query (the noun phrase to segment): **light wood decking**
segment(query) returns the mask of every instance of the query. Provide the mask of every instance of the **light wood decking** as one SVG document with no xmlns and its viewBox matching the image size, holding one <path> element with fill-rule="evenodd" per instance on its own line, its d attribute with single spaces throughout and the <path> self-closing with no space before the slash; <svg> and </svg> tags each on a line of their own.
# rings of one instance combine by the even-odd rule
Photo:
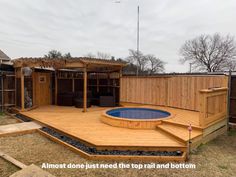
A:
<svg viewBox="0 0 236 177">
<path fill-rule="evenodd" d="M 207 127 L 199 127 L 199 112 L 178 109 L 165 107 L 145 105 L 139 105 L 135 104 L 135 106 L 146 107 L 164 110 L 170 112 L 174 115 L 171 119 L 164 120 L 153 129 L 131 129 L 111 126 L 101 122 L 101 116 L 106 108 L 96 107 L 89 108 L 87 113 L 85 113 L 80 109 L 74 107 L 52 106 L 54 105 L 46 106 L 42 106 L 27 112 L 20 112 L 21 114 L 41 123 L 45 126 L 50 127 L 58 131 L 81 141 L 81 139 L 84 143 L 94 147 L 99 150 L 137 150 L 152 151 L 150 150 L 159 151 L 181 151 L 185 153 L 181 157 L 143 156 L 135 156 L 97 155 L 90 155 L 65 143 L 58 139 L 44 132 L 40 131 L 39 132 L 51 139 L 79 153 L 85 158 L 97 160 L 102 159 L 114 159 L 127 160 L 131 159 L 136 160 L 146 160 L 169 161 L 182 161 L 186 159 L 186 155 L 189 136 L 188 127 L 190 123 L 193 125 L 191 139 L 193 143 L 191 146 L 196 147 L 202 143 L 205 143 L 220 134 L 224 133 L 226 129 L 226 120 L 222 119 Z M 125 107 L 134 106 L 134 104 L 124 104 Z"/>
<path fill-rule="evenodd" d="M 102 112 L 106 109 L 97 107 L 88 109 L 88 113 L 83 113 L 81 109 L 76 108 L 72 107 L 52 106 L 45 106 L 26 112 L 20 113 L 44 124 L 48 125 L 61 131 L 97 146 L 137 146 L 160 147 L 180 147 L 184 145 L 171 136 L 167 136 L 164 132 L 156 130 L 135 130 L 131 129 L 114 127 L 103 123 L 100 120 L 100 116 Z M 182 116 L 187 120 L 183 120 L 184 124 L 188 122 L 187 118 L 194 117 L 190 122 L 191 122 L 197 125 L 197 113 L 190 111 L 183 111 L 182 109 L 182 114 L 178 114 L 179 110 L 175 109 L 167 108 L 160 108 L 171 112 L 177 115 L 173 118 L 177 120 L 182 118 L 179 117 Z"/>
</svg>

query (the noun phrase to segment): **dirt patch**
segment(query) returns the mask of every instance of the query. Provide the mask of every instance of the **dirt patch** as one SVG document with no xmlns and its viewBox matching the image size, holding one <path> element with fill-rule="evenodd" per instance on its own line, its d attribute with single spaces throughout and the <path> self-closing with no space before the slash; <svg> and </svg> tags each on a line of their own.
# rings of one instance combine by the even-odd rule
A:
<svg viewBox="0 0 236 177">
<path fill-rule="evenodd" d="M 19 121 L 15 119 L 10 116 L 3 114 L 5 113 L 0 113 L 0 125 L 5 125 L 10 124 L 19 123 Z"/>
<path fill-rule="evenodd" d="M 179 177 L 186 176 L 201 176 L 216 177 L 220 176 L 224 177 L 233 176 L 236 174 L 236 136 L 232 136 L 222 135 L 206 145 L 202 145 L 197 151 L 193 153 L 190 162 L 196 164 L 197 169 L 144 169 L 140 170 L 130 169 L 92 169 L 88 170 L 82 169 L 46 169 L 47 171 L 56 176 L 69 176 L 67 177 L 84 176 L 95 177 L 99 176 L 103 177 L 110 176 L 108 177 L 127 176 L 131 177 L 142 176 L 148 177 L 157 176 L 175 176 Z M 36 133 L 21 136 L 0 138 L 0 150 L 10 155 L 20 161 L 28 165 L 33 163 L 41 167 L 42 163 L 73 163 L 78 164 L 85 163 L 109 163 L 99 161 L 100 162 L 89 161 L 80 157 L 78 154 L 74 153 L 60 145 L 57 144 Z M 113 163 L 115 162 L 108 162 Z"/>
<path fill-rule="evenodd" d="M 0 176 L 3 177 L 8 176 L 19 170 L 19 168 L 18 168 L 12 164 L 8 162 L 1 158 L 0 159 Z"/>
</svg>

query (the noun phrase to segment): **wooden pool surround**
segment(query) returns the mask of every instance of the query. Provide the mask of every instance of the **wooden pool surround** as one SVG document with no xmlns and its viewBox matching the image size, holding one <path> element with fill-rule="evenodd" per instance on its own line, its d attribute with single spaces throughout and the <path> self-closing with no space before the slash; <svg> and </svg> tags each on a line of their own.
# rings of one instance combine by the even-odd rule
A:
<svg viewBox="0 0 236 177">
<path fill-rule="evenodd" d="M 116 107 L 118 108 L 108 109 L 102 112 L 102 114 L 100 118 L 103 123 L 113 126 L 118 127 L 134 129 L 156 129 L 156 126 L 161 124 L 161 121 L 173 118 L 175 116 L 170 112 L 167 113 L 171 114 L 167 117 L 152 119 L 133 119 L 118 117 L 112 116 L 107 114 L 108 111 L 115 109 L 123 108 L 125 107 Z M 156 110 L 164 111 L 165 110 L 155 109 L 151 108 L 151 109 Z M 142 108 L 150 109 L 150 107 L 144 107 Z M 126 107 L 129 108 L 138 108 L 136 107 Z M 167 112 L 166 110 L 165 112 Z"/>
</svg>

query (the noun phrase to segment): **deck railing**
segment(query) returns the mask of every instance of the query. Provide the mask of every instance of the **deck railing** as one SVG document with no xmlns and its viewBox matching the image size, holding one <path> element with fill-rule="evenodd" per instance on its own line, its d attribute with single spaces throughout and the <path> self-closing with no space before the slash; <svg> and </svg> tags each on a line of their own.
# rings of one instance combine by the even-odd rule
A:
<svg viewBox="0 0 236 177">
<path fill-rule="evenodd" d="M 200 109 L 199 118 L 199 122 L 200 126 L 206 126 L 213 122 L 214 122 L 220 119 L 226 118 L 227 114 L 227 88 L 221 87 L 223 88 L 216 88 L 200 90 L 199 96 L 200 95 L 199 99 L 200 103 L 199 107 Z"/>
</svg>

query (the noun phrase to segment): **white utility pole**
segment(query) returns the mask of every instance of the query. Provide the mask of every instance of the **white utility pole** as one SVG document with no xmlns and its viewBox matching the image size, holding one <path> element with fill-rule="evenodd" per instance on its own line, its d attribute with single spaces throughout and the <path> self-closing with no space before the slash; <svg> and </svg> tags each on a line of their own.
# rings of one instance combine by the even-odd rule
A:
<svg viewBox="0 0 236 177">
<path fill-rule="evenodd" d="M 138 69 L 139 63 L 139 6 L 138 4 L 137 11 L 137 69 L 136 73 L 137 77 L 138 75 L 139 70 L 138 72 L 139 67 Z"/>
</svg>

